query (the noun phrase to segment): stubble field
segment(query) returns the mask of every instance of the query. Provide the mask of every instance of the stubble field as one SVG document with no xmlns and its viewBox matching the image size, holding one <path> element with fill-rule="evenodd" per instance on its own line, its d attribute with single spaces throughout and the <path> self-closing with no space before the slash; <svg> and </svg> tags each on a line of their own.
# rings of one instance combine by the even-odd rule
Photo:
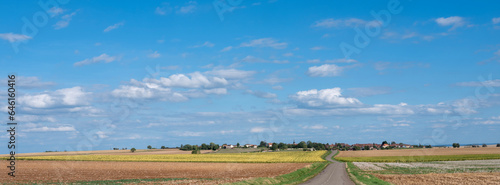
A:
<svg viewBox="0 0 500 185">
<path fill-rule="evenodd" d="M 217 182 L 231 182 L 258 177 L 272 177 L 292 172 L 310 165 L 309 163 L 244 163 L 183 163 L 161 162 L 115 162 L 93 161 L 19 161 L 16 163 L 17 173 L 15 179 L 5 175 L 0 176 L 0 182 L 66 182 L 89 181 L 128 179 L 179 178 L 194 178 L 189 181 L 206 179 L 211 182 L 215 180 Z M 2 165 L 7 166 L 7 161 L 3 161 Z"/>
<path fill-rule="evenodd" d="M 479 160 L 500 159 L 500 147 L 485 147 L 483 148 L 443 148 L 421 149 L 404 149 L 382 150 L 351 151 L 341 151 L 336 158 L 337 160 L 349 162 L 416 162 L 439 161 L 449 161 L 472 160 Z"/>
</svg>

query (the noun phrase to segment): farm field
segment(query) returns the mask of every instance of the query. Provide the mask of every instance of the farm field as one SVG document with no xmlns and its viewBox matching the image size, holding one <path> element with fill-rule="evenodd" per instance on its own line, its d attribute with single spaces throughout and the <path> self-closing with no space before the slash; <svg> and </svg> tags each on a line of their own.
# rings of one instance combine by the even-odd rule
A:
<svg viewBox="0 0 500 185">
<path fill-rule="evenodd" d="M 198 162 L 229 163 L 305 163 L 322 162 L 325 160 L 320 157 L 327 152 L 325 151 L 316 151 L 312 152 L 273 152 L 251 153 L 243 153 L 201 154 L 197 155 L 185 154 L 157 155 L 158 154 L 150 155 L 103 155 L 99 154 L 91 155 L 66 155 L 44 156 L 35 156 L 19 157 L 18 160 L 43 160 L 66 161 L 119 161 L 126 162 L 124 161 L 147 162 Z"/>
<path fill-rule="evenodd" d="M 494 173 L 457 173 L 435 174 L 421 174 L 389 175 L 376 175 L 378 178 L 396 185 L 409 185 L 432 184 L 448 184 L 459 185 L 482 184 L 500 184 L 500 172 Z"/>
<path fill-rule="evenodd" d="M 498 176 L 500 172 L 500 159 L 494 160 L 476 160 L 454 161 L 411 162 L 406 163 L 394 162 L 349 162 L 348 165 L 351 171 L 366 184 L 369 184 L 379 179 L 394 184 L 500 184 L 498 180 Z M 458 157 L 463 155 L 454 155 Z"/>
<path fill-rule="evenodd" d="M 9 178 L 9 176 L 0 176 L 0 182 L 65 182 L 88 181 L 130 179 L 179 178 L 189 178 L 169 181 L 173 183 L 179 183 L 186 182 L 190 183 L 203 181 L 203 183 L 214 184 L 225 182 L 233 182 L 258 177 L 272 177 L 292 172 L 310 165 L 310 163 L 247 163 L 243 164 L 239 163 L 181 163 L 159 162 L 115 162 L 93 161 L 18 161 L 16 178 Z M 7 161 L 3 161 L 2 165 L 7 166 Z"/>
<path fill-rule="evenodd" d="M 158 154 L 191 154 L 191 151 L 185 151 L 177 149 L 139 149 L 134 152 L 133 153 L 128 150 L 107 150 L 85 151 L 80 151 L 58 152 L 52 152 L 30 153 L 22 153 L 16 154 L 17 157 L 38 156 L 46 156 L 69 155 L 135 155 Z M 201 150 L 201 154 L 208 153 L 212 153 L 212 151 L 210 150 Z M 1 155 L 0 156 L 1 157 L 7 157 L 10 155 L 5 154 Z"/>
<path fill-rule="evenodd" d="M 419 149 L 404 149 L 382 150 L 373 150 L 351 151 L 341 151 L 336 157 L 367 157 L 390 156 L 419 156 L 442 155 L 459 155 L 482 154 L 500 154 L 500 147 L 481 147 L 479 148 L 441 148 Z"/>
<path fill-rule="evenodd" d="M 357 151 L 341 151 L 336 158 L 337 160 L 349 162 L 415 162 L 438 161 L 449 161 L 472 160 L 477 160 L 500 159 L 500 147 L 491 147 L 489 148 L 446 148 L 424 149 L 409 149 L 387 150 L 379 150 Z"/>
</svg>

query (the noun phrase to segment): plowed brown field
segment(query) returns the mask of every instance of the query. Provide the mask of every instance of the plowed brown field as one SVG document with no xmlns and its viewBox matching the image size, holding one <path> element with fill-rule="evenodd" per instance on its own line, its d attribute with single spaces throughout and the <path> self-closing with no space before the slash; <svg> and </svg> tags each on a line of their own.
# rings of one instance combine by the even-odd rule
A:
<svg viewBox="0 0 500 185">
<path fill-rule="evenodd" d="M 400 175 L 402 174 L 394 175 L 386 175 L 374 174 L 379 178 L 385 181 L 398 185 L 418 185 L 422 184 L 451 185 L 465 185 L 488 184 L 500 184 L 500 172 L 496 172 L 494 173 L 459 173 L 437 174 L 424 174 Z"/>
<path fill-rule="evenodd" d="M 308 163 L 190 163 L 150 162 L 108 162 L 86 161 L 16 161 L 16 175 L 15 179 L 5 174 L 0 176 L 0 182 L 25 182 L 29 181 L 33 182 L 48 181 L 66 182 L 83 181 L 108 180 L 129 179 L 173 178 L 221 178 L 225 181 L 229 181 L 238 180 L 255 177 L 272 177 L 292 172 L 298 169 L 308 166 Z M 5 161 L 0 164 L 7 167 L 7 161 Z"/>
<path fill-rule="evenodd" d="M 342 151 L 335 157 L 364 157 L 387 156 L 423 156 L 446 155 L 458 155 L 481 154 L 500 154 L 500 147 L 482 147 L 480 148 L 442 148 L 420 149 L 404 149 L 382 150 L 377 150 L 355 151 Z"/>
</svg>

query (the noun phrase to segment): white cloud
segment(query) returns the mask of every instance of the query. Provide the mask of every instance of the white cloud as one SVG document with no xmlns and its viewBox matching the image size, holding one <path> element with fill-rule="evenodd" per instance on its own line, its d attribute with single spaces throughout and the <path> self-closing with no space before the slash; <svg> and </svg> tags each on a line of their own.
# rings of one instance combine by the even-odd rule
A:
<svg viewBox="0 0 500 185">
<path fill-rule="evenodd" d="M 249 42 L 242 43 L 240 46 L 241 47 L 270 47 L 276 49 L 284 49 L 289 45 L 285 42 L 278 42 L 275 40 L 271 38 L 263 38 L 259 39 L 256 39 Z"/>
<path fill-rule="evenodd" d="M 11 43 L 17 42 L 19 41 L 23 41 L 27 40 L 32 39 L 32 38 L 26 35 L 10 33 L 1 33 L 0 35 L 0 39 L 6 40 L 10 42 Z"/>
<path fill-rule="evenodd" d="M 275 94 L 267 92 L 257 91 L 247 90 L 246 93 L 251 94 L 257 97 L 261 98 L 265 98 L 267 99 L 271 98 L 275 98 L 278 96 Z"/>
<path fill-rule="evenodd" d="M 53 92 L 46 92 L 34 95 L 25 95 L 19 100 L 22 105 L 33 108 L 48 108 L 58 106 L 76 106 L 87 105 L 90 99 L 90 95 L 93 93 L 85 92 L 81 87 L 77 86 L 76 87 L 70 88 L 60 89 Z"/>
<path fill-rule="evenodd" d="M 344 67 L 341 67 L 334 64 L 323 64 L 325 65 L 317 66 L 313 66 L 308 68 L 307 75 L 314 77 L 325 77 L 340 76 L 342 72 L 344 69 Z"/>
<path fill-rule="evenodd" d="M 57 7 L 51 7 L 53 8 L 49 9 L 48 13 L 49 13 L 51 17 L 54 17 L 58 15 L 63 13 L 65 11 L 61 8 Z"/>
<path fill-rule="evenodd" d="M 192 46 L 194 47 L 192 48 L 206 47 L 210 47 L 210 48 L 215 46 L 216 45 L 208 41 L 204 42 L 203 44 L 199 45 Z"/>
<path fill-rule="evenodd" d="M 195 72 L 187 75 L 181 74 L 175 74 L 168 77 L 169 78 L 162 77 L 158 80 L 154 79 L 146 79 L 147 84 L 148 83 L 161 84 L 162 86 L 169 87 L 193 88 L 210 88 L 221 87 L 227 85 L 228 85 L 228 81 L 224 78 L 218 77 L 208 77 L 204 75 L 199 72 Z"/>
<path fill-rule="evenodd" d="M 72 126 L 67 126 L 53 127 L 49 127 L 43 126 L 45 127 L 32 128 L 23 130 L 23 131 L 28 132 L 63 132 L 72 131 L 76 131 L 74 127 Z"/>
<path fill-rule="evenodd" d="M 124 25 L 124 22 L 119 22 L 121 23 L 117 23 L 113 25 L 109 26 L 105 29 L 104 28 L 103 32 L 108 32 L 112 30 L 116 29 Z"/>
<path fill-rule="evenodd" d="M 156 50 L 154 53 L 148 54 L 148 57 L 151 58 L 158 58 L 162 55 L 160 54 L 159 54 Z"/>
<path fill-rule="evenodd" d="M 308 126 L 304 126 L 301 128 L 305 129 L 309 129 L 320 130 L 326 129 L 328 128 L 324 126 L 319 124 L 315 124 L 317 125 Z"/>
<path fill-rule="evenodd" d="M 451 16 L 446 18 L 442 17 L 435 19 L 435 21 L 438 25 L 443 26 L 453 26 L 448 30 L 453 30 L 459 27 L 461 27 L 465 25 L 465 21 L 463 17 L 455 16 Z"/>
<path fill-rule="evenodd" d="M 335 28 L 344 27 L 354 27 L 367 24 L 380 24 L 380 22 L 376 21 L 367 21 L 360 19 L 355 18 L 343 19 L 338 19 L 328 18 L 330 19 L 325 19 L 317 21 L 311 26 L 315 27 L 319 27 L 328 28 L 337 27 Z"/>
<path fill-rule="evenodd" d="M 170 7 L 169 3 L 163 3 L 163 6 L 159 7 L 156 7 L 155 12 L 155 14 L 161 15 L 165 15 L 171 13 L 172 11 L 172 7 Z"/>
<path fill-rule="evenodd" d="M 220 51 L 223 52 L 224 52 L 232 50 L 234 48 L 231 46 L 229 46 L 224 48 Z"/>
<path fill-rule="evenodd" d="M 466 82 L 462 82 L 455 84 L 459 86 L 477 87 L 483 86 L 486 87 L 500 87 L 500 79 L 497 79 L 493 80 L 482 81 Z"/>
<path fill-rule="evenodd" d="M 253 133 L 261 133 L 265 131 L 266 129 L 262 127 L 253 127 L 255 128 L 251 128 L 250 132 Z"/>
<path fill-rule="evenodd" d="M 117 57 L 113 56 L 110 56 L 105 53 L 104 53 L 99 56 L 87 59 L 74 63 L 74 66 L 80 66 L 87 65 L 95 63 L 102 62 L 108 63 L 117 60 Z"/>
<path fill-rule="evenodd" d="M 498 18 L 492 18 L 492 23 L 495 24 L 496 24 L 500 23 L 500 17 L 496 17 Z"/>
<path fill-rule="evenodd" d="M 72 19 L 73 16 L 76 15 L 76 12 L 72 12 L 74 13 L 63 15 L 65 16 L 62 16 L 60 21 L 56 22 L 57 23 L 53 25 L 54 29 L 61 29 L 67 27 Z"/>
<path fill-rule="evenodd" d="M 284 54 L 283 55 L 283 56 L 288 57 L 290 57 L 294 55 L 293 53 L 289 52 Z"/>
<path fill-rule="evenodd" d="M 341 95 L 341 88 L 335 87 L 337 88 L 319 90 L 315 89 L 304 91 L 300 91 L 290 97 L 297 102 L 308 107 L 329 107 L 350 106 L 355 106 L 363 104 L 357 99 L 355 98 L 347 98 Z"/>
<path fill-rule="evenodd" d="M 193 13 L 197 8 L 197 2 L 193 1 L 189 1 L 185 6 L 182 6 L 177 9 L 176 13 L 180 14 L 184 14 Z"/>
<path fill-rule="evenodd" d="M 203 136 L 207 133 L 203 132 L 199 132 L 185 131 L 175 131 L 171 132 L 173 135 L 183 137 L 198 137 Z"/>
</svg>

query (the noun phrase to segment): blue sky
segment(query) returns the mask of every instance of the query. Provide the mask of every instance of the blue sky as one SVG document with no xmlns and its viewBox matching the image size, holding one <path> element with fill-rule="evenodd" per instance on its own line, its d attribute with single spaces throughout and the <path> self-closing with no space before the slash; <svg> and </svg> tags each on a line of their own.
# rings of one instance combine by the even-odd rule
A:
<svg viewBox="0 0 500 185">
<path fill-rule="evenodd" d="M 257 143 L 262 140 L 280 142 L 303 141 L 361 143 L 381 142 L 385 140 L 412 144 L 487 143 L 500 142 L 500 108 L 500 24 L 499 3 L 495 1 L 467 2 L 443 1 L 313 1 L 153 1 L 143 2 L 59 1 L 53 0 L 28 3 L 9 1 L 0 5 L 0 61 L 2 74 L 16 74 L 18 78 L 18 152 L 35 152 L 49 150 L 89 150 L 131 147 L 141 148 L 205 143 Z M 2 153 L 8 153 L 7 148 L 1 148 Z M 0 98 L 7 99 L 5 92 Z M 7 142 L 7 135 L 1 136 Z"/>
</svg>

